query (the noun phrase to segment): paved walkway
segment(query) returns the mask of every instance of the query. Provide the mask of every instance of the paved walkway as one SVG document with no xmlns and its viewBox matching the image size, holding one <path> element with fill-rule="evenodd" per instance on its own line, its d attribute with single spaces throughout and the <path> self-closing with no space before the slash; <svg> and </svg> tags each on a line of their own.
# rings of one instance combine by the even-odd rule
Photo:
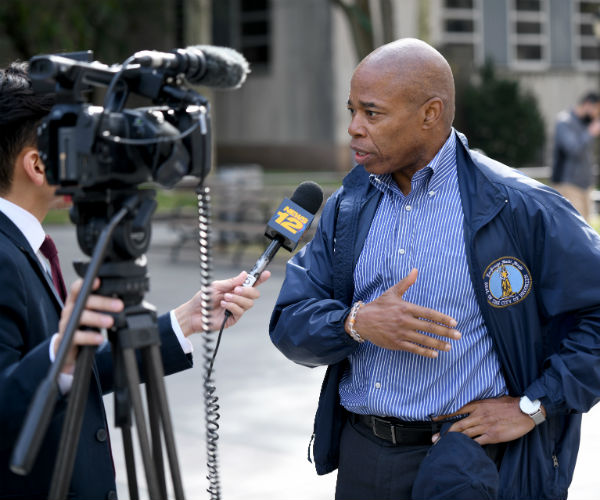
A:
<svg viewBox="0 0 600 500">
<path fill-rule="evenodd" d="M 323 369 L 308 369 L 289 362 L 270 343 L 267 331 L 270 314 L 283 279 L 284 264 L 288 255 L 283 249 L 270 266 L 274 276 L 261 287 L 262 297 L 238 324 L 225 332 L 215 366 L 215 379 L 220 406 L 221 422 L 219 449 L 222 498 L 233 500 L 324 500 L 333 498 L 335 474 L 319 477 L 307 459 L 307 451 Z M 199 336 L 194 336 L 196 366 L 190 370 L 166 378 L 167 386 L 186 498 L 192 500 L 207 499 L 206 459 L 202 381 L 203 370 L 200 364 L 203 342 Z M 188 299 L 196 291 L 199 281 L 197 253 L 191 249 L 184 250 L 176 264 L 169 260 L 169 245 L 172 235 L 162 227 L 157 227 L 148 254 L 151 289 L 145 298 L 158 308 L 159 312 L 165 312 Z M 597 461 L 600 456 L 600 409 L 597 407 L 584 417 L 581 451 L 569 497 L 575 500 L 597 500 L 600 490 L 600 476 L 597 471 Z M 75 241 L 73 226 L 49 228 L 59 249 L 66 279 L 71 282 L 75 275 L 68 263 L 82 257 Z M 118 431 L 112 430 L 112 441 L 117 471 L 119 498 L 128 499 L 127 483 L 121 441 Z M 214 279 L 222 279 L 237 273 L 220 254 L 215 257 Z M 257 256 L 248 251 L 242 266 L 248 270 Z M 109 420 L 112 427 L 112 397 L 105 398 Z M 142 485 L 145 481 L 138 462 L 138 480 Z"/>
</svg>

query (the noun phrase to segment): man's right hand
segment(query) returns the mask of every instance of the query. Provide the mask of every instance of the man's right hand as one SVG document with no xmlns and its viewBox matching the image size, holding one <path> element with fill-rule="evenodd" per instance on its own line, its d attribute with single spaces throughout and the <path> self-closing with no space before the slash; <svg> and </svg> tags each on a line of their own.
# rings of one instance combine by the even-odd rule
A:
<svg viewBox="0 0 600 500">
<path fill-rule="evenodd" d="M 392 350 L 401 350 L 432 358 L 438 357 L 438 351 L 448 351 L 451 347 L 451 343 L 432 337 L 426 333 L 433 334 L 453 340 L 461 339 L 461 333 L 454 329 L 457 324 L 456 320 L 435 310 L 410 303 L 403 300 L 404 293 L 415 283 L 418 273 L 417 269 L 413 269 L 407 276 L 376 299 L 361 306 L 355 320 L 355 329 L 361 337 L 381 347 Z M 345 324 L 345 329 L 349 333 L 349 318 Z"/>
<path fill-rule="evenodd" d="M 88 298 L 80 319 L 79 327 L 90 327 L 98 330 L 113 327 L 114 318 L 108 313 L 119 313 L 124 307 L 123 302 L 119 299 L 90 294 Z M 78 329 L 74 335 L 72 344 L 62 369 L 62 373 L 73 374 L 78 350 L 78 346 L 89 345 L 101 345 L 104 341 L 104 337 L 97 331 Z M 59 330 L 57 339 L 54 345 L 56 354 L 75 304 L 84 280 L 79 279 L 73 283 L 64 305 L 59 323 Z M 97 289 L 101 283 L 97 277 L 92 288 Z"/>
</svg>

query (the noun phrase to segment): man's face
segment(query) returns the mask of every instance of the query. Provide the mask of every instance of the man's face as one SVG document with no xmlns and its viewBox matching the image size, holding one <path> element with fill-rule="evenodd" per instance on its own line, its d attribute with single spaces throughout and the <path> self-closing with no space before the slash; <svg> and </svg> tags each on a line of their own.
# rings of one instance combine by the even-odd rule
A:
<svg viewBox="0 0 600 500">
<path fill-rule="evenodd" d="M 421 154 L 420 117 L 419 108 L 422 103 L 409 102 L 398 79 L 392 75 L 367 65 L 357 68 L 352 78 L 348 106 L 351 116 L 351 120 L 348 131 L 352 138 L 350 146 L 354 152 L 354 158 L 357 163 L 362 165 L 371 173 L 379 174 L 392 173 L 407 168 L 422 167 L 419 163 Z"/>
</svg>

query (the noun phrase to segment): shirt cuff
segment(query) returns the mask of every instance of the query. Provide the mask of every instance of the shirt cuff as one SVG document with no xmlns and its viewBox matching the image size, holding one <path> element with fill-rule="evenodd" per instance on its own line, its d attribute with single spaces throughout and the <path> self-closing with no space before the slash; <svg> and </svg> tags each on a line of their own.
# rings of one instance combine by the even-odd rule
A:
<svg viewBox="0 0 600 500">
<path fill-rule="evenodd" d="M 73 382 L 73 375 L 60 372 L 58 376 L 57 383 L 60 391 L 63 396 L 70 392 Z M 49 356 L 51 363 L 55 363 L 55 343 L 58 337 L 58 332 L 52 336 L 49 346 Z"/>
<path fill-rule="evenodd" d="M 170 313 L 171 325 L 174 332 L 185 354 L 191 354 L 193 351 L 193 345 L 191 342 L 183 333 L 176 317 L 174 310 L 171 310 Z"/>
</svg>

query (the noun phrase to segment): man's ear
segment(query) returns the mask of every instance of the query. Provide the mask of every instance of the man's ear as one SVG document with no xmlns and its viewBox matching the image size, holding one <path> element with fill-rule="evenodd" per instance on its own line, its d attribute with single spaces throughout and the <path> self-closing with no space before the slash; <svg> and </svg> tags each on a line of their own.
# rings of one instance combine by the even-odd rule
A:
<svg viewBox="0 0 600 500">
<path fill-rule="evenodd" d="M 442 100 L 438 97 L 432 97 L 424 103 L 422 107 L 423 125 L 423 129 L 429 129 L 434 127 L 438 123 L 441 116 L 444 108 L 444 104 Z"/>
<path fill-rule="evenodd" d="M 46 182 L 45 166 L 41 159 L 39 152 L 37 148 L 29 147 L 22 152 L 21 159 L 23 169 L 28 178 L 36 185 L 39 186 L 44 185 Z"/>
</svg>

